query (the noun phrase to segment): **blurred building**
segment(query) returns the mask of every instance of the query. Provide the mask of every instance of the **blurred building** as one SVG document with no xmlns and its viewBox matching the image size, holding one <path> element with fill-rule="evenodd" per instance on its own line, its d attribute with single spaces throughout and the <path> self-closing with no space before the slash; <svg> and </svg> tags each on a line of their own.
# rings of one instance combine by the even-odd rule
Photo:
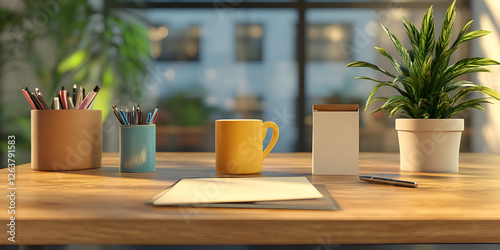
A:
<svg viewBox="0 0 500 250">
<path fill-rule="evenodd" d="M 312 104 L 360 104 L 360 151 L 398 151 L 398 144 L 393 119 L 382 113 L 371 115 L 372 107 L 364 111 L 365 100 L 375 85 L 371 82 L 353 79 L 359 75 L 382 79 L 383 75 L 361 68 L 344 68 L 349 62 L 357 60 L 369 61 L 389 70 L 391 64 L 373 48 L 377 46 L 385 48 L 393 55 L 397 54 L 390 40 L 378 23 L 384 24 L 408 46 L 402 19 L 403 15 L 418 26 L 428 6 L 434 4 L 436 30 L 440 30 L 445 11 L 451 1 L 447 0 L 381 1 L 331 0 L 221 1 L 160 0 L 141 2 L 120 0 L 110 7 L 123 10 L 135 18 L 144 19 L 148 25 L 154 64 L 148 67 L 148 75 L 142 83 L 149 92 L 139 102 L 150 110 L 159 104 L 157 147 L 158 151 L 214 151 L 214 120 L 221 118 L 255 118 L 274 121 L 280 126 L 280 137 L 273 152 L 311 151 Z M 14 64 L 9 60 L 4 60 L 2 80 L 2 133 L 15 133 L 24 138 L 22 148 L 28 162 L 29 156 L 29 113 L 21 95 L 11 95 L 19 91 L 17 84 L 7 83 L 20 82 L 37 87 L 33 70 L 26 70 L 25 63 Z M 458 0 L 454 37 L 467 20 L 474 19 L 473 29 L 491 29 L 494 34 L 462 46 L 456 53 L 456 57 L 483 56 L 499 59 L 495 48 L 499 34 L 495 0 Z M 488 113 L 470 112 L 465 114 L 467 127 L 463 134 L 462 150 L 499 153 L 499 105 L 487 105 Z M 118 151 L 118 140 L 115 120 L 106 123 L 104 146 L 106 151 Z M 471 79 L 498 90 L 498 71 L 492 66 L 493 73 L 473 75 Z M 53 47 L 41 42 L 37 49 L 49 55 Z M 16 120 L 7 117 L 7 111 L 20 114 L 25 118 Z M 21 5 L 5 1 L 5 7 Z M 390 90 L 381 89 L 380 94 L 391 94 Z M 12 110 L 9 105 L 18 105 Z"/>
<path fill-rule="evenodd" d="M 391 69 L 390 63 L 374 49 L 375 45 L 383 47 L 393 54 L 397 54 L 389 38 L 381 28 L 379 22 L 390 27 L 392 32 L 403 38 L 406 34 L 401 19 L 403 15 L 418 24 L 428 6 L 427 2 L 413 6 L 390 3 L 378 4 L 378 8 L 363 8 L 363 4 L 354 4 L 350 7 L 336 8 L 311 8 L 305 10 L 305 71 L 304 88 L 300 87 L 299 77 L 298 38 L 298 11 L 288 8 L 239 8 L 215 9 L 184 8 L 180 9 L 152 8 L 139 11 L 151 24 L 150 32 L 156 64 L 154 69 L 155 79 L 160 79 L 158 101 L 164 110 L 179 109 L 179 105 L 168 104 L 168 100 L 180 95 L 186 98 L 203 99 L 191 109 L 206 110 L 210 113 L 205 120 L 183 126 L 204 128 L 188 129 L 199 135 L 198 144 L 186 147 L 179 147 L 177 134 L 187 130 L 180 127 L 182 117 L 166 114 L 159 124 L 159 150 L 170 150 L 213 151 L 214 120 L 220 118 L 256 118 L 275 121 L 281 129 L 280 138 L 274 150 L 278 152 L 292 152 L 298 150 L 311 150 L 312 104 L 358 104 L 363 112 L 364 103 L 375 84 L 362 80 L 354 80 L 355 76 L 382 77 L 371 71 L 360 68 L 344 68 L 347 63 L 356 60 L 365 60 Z M 360 151 L 398 151 L 397 138 L 392 119 L 381 113 L 370 116 L 370 110 L 360 113 Z M 436 25 L 441 24 L 447 3 L 436 7 Z M 464 24 L 462 11 L 459 7 L 456 29 Z M 179 113 L 190 116 L 189 109 Z M 302 107 L 302 117 L 298 111 Z"/>
</svg>

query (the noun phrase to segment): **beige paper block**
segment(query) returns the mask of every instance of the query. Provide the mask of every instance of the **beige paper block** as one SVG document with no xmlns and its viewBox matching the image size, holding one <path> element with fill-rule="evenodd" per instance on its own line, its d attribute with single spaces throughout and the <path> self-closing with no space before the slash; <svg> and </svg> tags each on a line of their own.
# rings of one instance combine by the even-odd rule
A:
<svg viewBox="0 0 500 250">
<path fill-rule="evenodd" d="M 316 175 L 358 175 L 359 169 L 359 120 L 358 105 L 314 105 L 313 108 L 313 167 L 312 172 Z"/>
</svg>

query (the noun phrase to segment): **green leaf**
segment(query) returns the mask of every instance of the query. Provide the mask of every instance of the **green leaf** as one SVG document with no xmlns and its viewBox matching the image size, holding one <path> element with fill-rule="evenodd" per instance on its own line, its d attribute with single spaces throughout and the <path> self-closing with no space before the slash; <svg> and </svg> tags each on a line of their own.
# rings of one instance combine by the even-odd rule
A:
<svg viewBox="0 0 500 250">
<path fill-rule="evenodd" d="M 382 82 L 382 83 L 377 84 L 372 91 L 367 99 L 365 107 L 365 111 L 373 102 L 371 100 L 377 92 L 382 86 L 391 86 L 391 84 L 386 83 Z"/>
<path fill-rule="evenodd" d="M 439 60 L 442 61 L 438 69 L 441 70 L 448 65 L 451 55 L 455 52 L 458 47 L 463 41 L 461 40 L 465 33 L 470 27 L 473 21 L 471 20 L 465 25 L 464 26 L 453 44 L 450 48 L 451 49 L 446 50 L 443 55 Z"/>
<path fill-rule="evenodd" d="M 490 88 L 483 86 L 482 86 L 476 85 L 478 86 L 470 87 L 466 88 L 460 91 L 451 99 L 451 103 L 453 104 L 460 100 L 462 98 L 471 93 L 475 92 L 479 92 L 491 97 L 495 99 L 500 101 L 500 94 L 496 91 Z"/>
<path fill-rule="evenodd" d="M 382 27 L 389 36 L 391 40 L 395 46 L 398 52 L 401 57 L 407 68 L 411 68 L 412 64 L 412 62 L 408 53 L 408 52 L 403 46 L 397 37 L 392 34 L 385 26 L 381 24 Z"/>
<path fill-rule="evenodd" d="M 436 59 L 438 62 L 441 58 L 443 53 L 446 51 L 450 41 L 452 32 L 453 25 L 455 18 L 455 3 L 456 1 L 454 0 L 447 10 L 440 37 L 439 37 L 436 48 Z"/>
<path fill-rule="evenodd" d="M 425 82 L 429 82 L 432 71 L 432 57 L 427 57 L 422 63 L 422 71 L 420 77 L 423 78 L 428 81 Z"/>
<path fill-rule="evenodd" d="M 373 64 L 367 62 L 361 61 L 354 61 L 356 62 L 352 62 L 345 66 L 348 67 L 365 67 L 373 69 L 381 72 L 393 78 L 395 78 L 395 75 Z"/>
<path fill-rule="evenodd" d="M 477 92 L 479 92 L 491 97 L 496 100 L 500 101 L 500 94 L 495 90 L 485 86 L 477 86 L 478 90 Z"/>
<path fill-rule="evenodd" d="M 413 63 L 414 62 L 415 54 L 413 50 L 407 50 L 408 53 L 410 57 L 411 62 Z"/>
<path fill-rule="evenodd" d="M 403 96 L 391 96 L 382 106 L 382 108 L 393 108 L 395 104 L 399 103 L 403 103 L 405 101 L 403 100 L 408 100 L 408 98 Z"/>
<path fill-rule="evenodd" d="M 455 115 L 460 112 L 470 108 L 475 108 L 484 112 L 485 112 L 485 109 L 480 105 L 486 103 L 492 103 L 483 98 L 478 98 L 476 99 L 470 99 L 463 102 L 453 107 L 449 110 L 449 112 L 445 118 L 449 118 Z"/>
<path fill-rule="evenodd" d="M 399 118 L 411 118 L 409 114 L 404 110 L 396 117 Z"/>
<path fill-rule="evenodd" d="M 388 100 L 388 98 L 384 97 L 380 97 L 376 98 L 372 100 L 368 103 L 366 104 L 365 109 L 366 110 L 368 106 L 369 106 L 373 103 L 377 101 L 384 101 L 384 102 Z"/>
<path fill-rule="evenodd" d="M 467 41 L 471 40 L 487 35 L 491 33 L 491 31 L 481 30 L 476 30 L 478 31 L 474 31 L 464 34 L 461 39 L 456 43 L 459 44 L 460 44 Z"/>
<path fill-rule="evenodd" d="M 414 52 L 418 52 L 418 50 L 420 42 L 420 34 L 418 30 L 409 20 L 404 17 L 403 16 L 403 20 L 405 28 Z"/>
<path fill-rule="evenodd" d="M 481 72 L 489 72 L 491 71 L 487 69 L 482 67 L 476 67 L 472 68 L 468 68 L 456 69 L 452 71 L 446 71 L 442 74 L 440 82 L 442 82 L 446 83 L 452 81 L 458 77 L 463 75 L 472 73 Z"/>
<path fill-rule="evenodd" d="M 466 32 L 470 27 L 473 21 L 472 19 L 471 21 L 470 21 L 464 25 L 464 26 L 461 30 L 458 36 L 457 37 L 457 38 L 453 44 L 452 47 L 458 47 L 459 44 L 458 43 L 462 37 L 463 37 Z"/>
<path fill-rule="evenodd" d="M 451 70 L 467 68 L 472 68 L 482 66 L 495 65 L 499 65 L 500 63 L 497 61 L 492 59 L 480 57 L 475 57 L 473 58 L 465 58 L 459 61 L 453 65 L 449 67 Z"/>
<path fill-rule="evenodd" d="M 428 54 L 429 55 L 433 53 L 435 44 L 434 31 L 433 6 L 430 6 L 423 18 L 422 24 L 420 32 L 419 54 L 419 58 L 425 60 Z"/>
<path fill-rule="evenodd" d="M 404 104 L 399 104 L 390 111 L 389 116 L 390 117 L 394 116 L 397 112 L 405 106 Z"/>
<path fill-rule="evenodd" d="M 445 87 L 443 91 L 446 92 L 450 92 L 463 87 L 471 87 L 478 86 L 478 85 L 473 83 L 473 82 L 465 80 L 461 80 L 459 81 L 455 81 L 448 83 Z"/>
<path fill-rule="evenodd" d="M 375 47 L 376 50 L 378 51 L 389 60 L 395 69 L 399 74 L 404 74 L 404 73 L 401 68 L 401 67 L 397 61 L 383 48 L 379 47 Z"/>
<path fill-rule="evenodd" d="M 358 80 L 368 80 L 373 81 L 379 83 L 385 82 L 386 83 L 392 83 L 388 81 L 377 80 L 369 77 L 357 77 L 353 79 Z"/>
<path fill-rule="evenodd" d="M 397 83 L 399 83 L 403 86 L 404 90 L 399 92 L 402 94 L 401 95 L 411 98 L 415 95 L 415 88 L 413 85 L 413 83 L 412 78 L 402 75 L 398 75 L 394 81 L 394 85 Z"/>
<path fill-rule="evenodd" d="M 476 72 L 488 72 L 489 70 L 480 67 L 483 66 L 500 65 L 500 63 L 492 59 L 480 57 L 475 57 L 473 58 L 465 58 L 450 66 L 445 70 L 441 76 L 442 82 L 449 82 L 453 80 L 457 77 L 461 75 Z"/>
<path fill-rule="evenodd" d="M 378 108 L 376 109 L 369 114 L 372 115 L 380 111 L 382 111 L 382 108 Z"/>
<path fill-rule="evenodd" d="M 408 99 L 406 97 L 402 96 L 393 96 L 389 98 L 388 99 L 382 106 L 381 109 L 389 113 L 391 117 L 407 104 Z"/>
<path fill-rule="evenodd" d="M 75 69 L 79 67 L 84 61 L 87 56 L 87 52 L 83 50 L 78 50 L 67 58 L 60 62 L 57 69 L 59 73 L 64 73 Z"/>
<path fill-rule="evenodd" d="M 453 25 L 455 18 L 455 2 L 454 0 L 447 10 L 440 37 L 439 38 L 435 50 L 435 55 L 433 59 L 432 66 L 435 70 L 432 72 L 431 77 L 432 81 L 437 82 L 440 77 L 439 72 L 443 71 L 447 66 L 449 62 L 450 56 L 451 54 L 445 53 L 447 52 L 452 33 Z M 432 89 L 435 90 L 440 88 L 438 86 Z M 443 83 L 439 83 L 438 85 L 445 84 Z"/>
</svg>

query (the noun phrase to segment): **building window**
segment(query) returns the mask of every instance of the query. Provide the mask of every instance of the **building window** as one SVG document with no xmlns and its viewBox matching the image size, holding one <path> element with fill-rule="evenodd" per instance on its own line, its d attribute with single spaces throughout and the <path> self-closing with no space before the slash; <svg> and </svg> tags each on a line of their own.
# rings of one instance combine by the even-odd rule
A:
<svg viewBox="0 0 500 250">
<path fill-rule="evenodd" d="M 307 44 L 306 57 L 308 61 L 340 61 L 345 62 L 350 61 L 351 33 L 352 28 L 350 24 L 331 23 L 329 24 L 312 24 L 307 26 Z"/>
<path fill-rule="evenodd" d="M 236 61 L 262 61 L 262 47 L 263 27 L 262 25 L 252 24 L 238 24 L 236 27 Z"/>
<path fill-rule="evenodd" d="M 165 25 L 151 26 L 150 33 L 150 37 L 153 47 L 153 54 L 157 61 L 199 61 L 199 57 L 200 53 L 199 49 L 201 32 L 200 26 L 194 25 L 183 28 L 171 27 Z"/>
</svg>

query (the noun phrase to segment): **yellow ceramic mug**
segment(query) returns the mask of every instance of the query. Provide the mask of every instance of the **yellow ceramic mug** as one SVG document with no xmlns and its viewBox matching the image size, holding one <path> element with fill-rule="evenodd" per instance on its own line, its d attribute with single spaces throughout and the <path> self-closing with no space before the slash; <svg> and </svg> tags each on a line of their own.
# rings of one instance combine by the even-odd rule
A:
<svg viewBox="0 0 500 250">
<path fill-rule="evenodd" d="M 216 120 L 216 129 L 215 135 L 216 149 L 216 171 L 220 173 L 231 174 L 254 174 L 262 171 L 263 161 L 275 145 L 279 136 L 279 129 L 276 123 L 268 121 L 266 122 L 256 119 L 226 119 L 222 120 Z M 263 142 L 268 128 L 273 129 L 273 135 L 270 142 L 263 152 Z"/>
</svg>

